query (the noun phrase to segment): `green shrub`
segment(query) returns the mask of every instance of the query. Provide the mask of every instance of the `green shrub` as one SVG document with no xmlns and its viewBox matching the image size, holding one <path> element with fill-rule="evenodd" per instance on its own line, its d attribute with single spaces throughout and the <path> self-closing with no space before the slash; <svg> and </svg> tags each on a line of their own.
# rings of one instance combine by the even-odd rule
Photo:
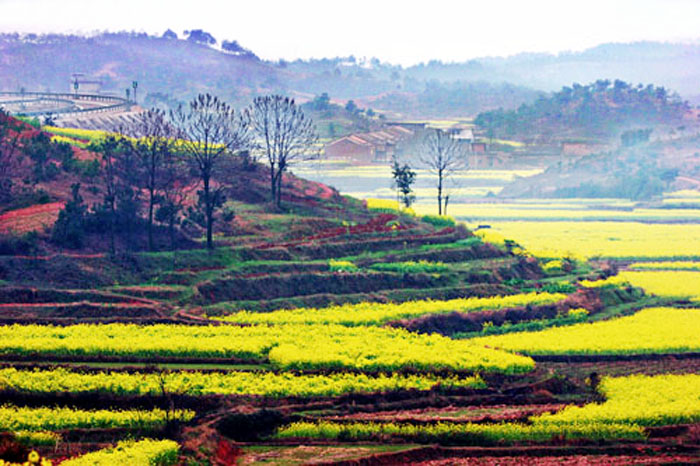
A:
<svg viewBox="0 0 700 466">
<path fill-rule="evenodd" d="M 437 273 L 444 272 L 449 270 L 449 266 L 441 262 L 432 262 L 421 260 L 417 262 L 413 261 L 389 263 L 380 263 L 372 264 L 369 268 L 373 270 L 380 271 L 403 273 L 405 274 L 410 273 Z"/>
<path fill-rule="evenodd" d="M 77 183 L 72 186 L 72 200 L 66 203 L 64 208 L 60 212 L 52 232 L 52 241 L 61 246 L 77 249 L 82 247 L 85 234 L 85 218 L 88 207 L 84 204 L 83 199 L 79 194 L 80 184 Z"/>
<path fill-rule="evenodd" d="M 551 260 L 545 263 L 542 267 L 543 270 L 548 273 L 554 273 L 563 271 L 563 264 L 562 260 L 555 259 L 557 260 Z"/>
<path fill-rule="evenodd" d="M 421 217 L 422 221 L 430 224 L 437 228 L 455 227 L 456 223 L 454 218 L 449 216 L 427 215 Z"/>
<path fill-rule="evenodd" d="M 35 253 L 38 245 L 38 235 L 36 231 L 30 232 L 20 236 L 16 236 L 11 234 L 7 235 L 0 235 L 0 255 L 29 255 Z"/>
<path fill-rule="evenodd" d="M 349 261 L 343 260 L 339 260 L 329 259 L 329 270 L 333 272 L 353 272 L 357 271 L 358 267 L 353 263 Z"/>
</svg>

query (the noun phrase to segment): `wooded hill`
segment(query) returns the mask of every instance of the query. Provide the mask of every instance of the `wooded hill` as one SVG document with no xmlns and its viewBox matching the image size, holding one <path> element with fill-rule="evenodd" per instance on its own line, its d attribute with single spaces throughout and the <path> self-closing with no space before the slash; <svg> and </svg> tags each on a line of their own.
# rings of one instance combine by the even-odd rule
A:
<svg viewBox="0 0 700 466">
<path fill-rule="evenodd" d="M 625 128 L 661 124 L 673 125 L 680 124 L 690 109 L 689 105 L 676 94 L 652 84 L 635 86 L 619 80 L 599 80 L 587 85 L 574 84 L 570 87 L 566 87 L 549 97 L 540 97 L 532 104 L 523 104 L 516 110 L 506 110 L 500 109 L 479 114 L 475 122 L 490 137 L 531 141 L 549 141 L 555 138 L 559 140 L 574 137 L 608 137 L 617 135 Z"/>
</svg>

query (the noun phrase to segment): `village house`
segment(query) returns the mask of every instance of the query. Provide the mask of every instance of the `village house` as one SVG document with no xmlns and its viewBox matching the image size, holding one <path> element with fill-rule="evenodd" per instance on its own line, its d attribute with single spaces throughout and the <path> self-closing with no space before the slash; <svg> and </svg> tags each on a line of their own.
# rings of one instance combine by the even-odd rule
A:
<svg viewBox="0 0 700 466">
<path fill-rule="evenodd" d="M 567 140 L 561 142 L 561 154 L 569 156 L 584 156 L 604 150 L 607 147 L 603 144 L 577 141 L 565 141 Z"/>
<path fill-rule="evenodd" d="M 378 163 L 390 161 L 396 153 L 399 145 L 413 136 L 413 131 L 399 126 L 389 126 L 378 131 L 363 133 L 357 133 L 342 137 L 331 142 L 325 146 L 325 155 L 330 158 L 344 159 L 356 162 L 367 163 Z"/>
</svg>

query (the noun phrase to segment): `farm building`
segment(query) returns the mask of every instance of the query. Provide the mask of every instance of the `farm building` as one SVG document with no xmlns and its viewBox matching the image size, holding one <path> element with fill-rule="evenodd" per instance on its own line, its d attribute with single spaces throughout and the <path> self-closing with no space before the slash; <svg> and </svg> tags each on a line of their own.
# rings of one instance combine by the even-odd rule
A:
<svg viewBox="0 0 700 466">
<path fill-rule="evenodd" d="M 459 129 L 453 133 L 455 139 L 468 144 L 475 142 L 475 139 L 472 128 L 467 128 L 463 129 Z"/>
<path fill-rule="evenodd" d="M 397 126 L 390 126 L 378 131 L 353 134 L 335 140 L 326 145 L 325 149 L 325 153 L 328 157 L 333 158 L 347 159 L 352 161 L 368 163 L 379 162 L 385 162 L 391 159 L 393 155 L 397 153 L 397 146 L 401 143 L 409 139 L 414 135 L 413 131 Z"/>
<path fill-rule="evenodd" d="M 471 144 L 471 152 L 477 154 L 483 154 L 487 153 L 487 147 L 486 143 L 482 142 L 474 142 L 472 143 Z"/>
</svg>

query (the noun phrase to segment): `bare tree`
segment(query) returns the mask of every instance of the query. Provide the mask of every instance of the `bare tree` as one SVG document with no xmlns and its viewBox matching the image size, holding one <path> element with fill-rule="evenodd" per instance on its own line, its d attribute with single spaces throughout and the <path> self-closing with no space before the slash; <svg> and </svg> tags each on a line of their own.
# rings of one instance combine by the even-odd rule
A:
<svg viewBox="0 0 700 466">
<path fill-rule="evenodd" d="M 175 157 L 169 157 L 166 161 L 164 168 L 164 175 L 162 189 L 162 198 L 156 213 L 156 220 L 167 224 L 170 238 L 170 246 L 171 250 L 175 250 L 176 243 L 175 232 L 175 225 L 180 221 L 180 214 L 188 197 L 197 187 L 187 166 L 182 159 Z"/>
<path fill-rule="evenodd" d="M 266 157 L 269 165 L 271 197 L 277 207 L 281 208 L 281 195 L 282 177 L 287 168 L 294 162 L 315 159 L 320 155 L 313 147 L 319 139 L 315 127 L 311 119 L 305 117 L 301 109 L 297 107 L 293 99 L 277 95 L 271 95 L 256 98 L 246 112 L 249 123 L 256 139 L 256 147 L 262 150 Z"/>
<path fill-rule="evenodd" d="M 438 214 L 443 216 L 443 211 L 446 211 L 447 203 L 447 198 L 443 196 L 445 185 L 445 181 L 457 170 L 466 166 L 466 152 L 464 146 L 450 135 L 439 129 L 435 129 L 430 131 L 424 140 L 422 153 L 420 157 L 421 162 L 426 165 L 430 172 L 437 176 L 437 190 Z"/>
<path fill-rule="evenodd" d="M 162 196 L 162 192 L 169 175 L 166 170 L 174 151 L 174 139 L 176 135 L 176 131 L 167 119 L 164 111 L 156 108 L 140 113 L 134 122 L 122 128 L 120 132 L 133 138 L 132 147 L 137 157 L 138 167 L 134 167 L 138 172 L 139 184 L 148 192 L 148 211 L 147 215 L 148 227 L 148 244 L 149 250 L 155 250 L 153 228 L 155 207 Z"/>
<path fill-rule="evenodd" d="M 247 147 L 249 142 L 249 133 L 247 124 L 233 108 L 216 97 L 206 94 L 201 94 L 190 102 L 187 108 L 180 106 L 170 116 L 178 131 L 178 137 L 183 140 L 179 143 L 179 150 L 195 166 L 203 187 L 199 196 L 205 211 L 207 248 L 213 248 L 213 234 L 214 212 L 223 202 L 223 193 L 221 185 L 212 183 L 219 174 L 217 168 L 224 159 Z"/>
</svg>

